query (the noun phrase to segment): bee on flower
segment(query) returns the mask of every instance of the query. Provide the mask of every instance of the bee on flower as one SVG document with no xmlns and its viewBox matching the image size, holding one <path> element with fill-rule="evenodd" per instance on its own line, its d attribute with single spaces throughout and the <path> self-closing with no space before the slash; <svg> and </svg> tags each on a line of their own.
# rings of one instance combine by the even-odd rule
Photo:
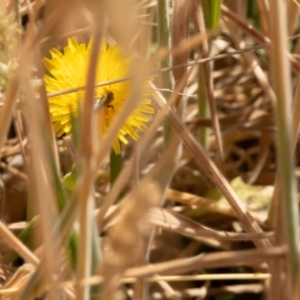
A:
<svg viewBox="0 0 300 300">
<path fill-rule="evenodd" d="M 67 89 L 85 86 L 91 52 L 91 41 L 88 45 L 79 43 L 73 38 L 68 38 L 68 45 L 64 48 L 62 52 L 54 48 L 50 50 L 51 59 L 44 58 L 43 63 L 51 75 L 44 75 L 45 86 L 48 93 L 61 91 Z M 100 123 L 99 131 L 103 139 L 108 130 L 122 109 L 131 91 L 131 84 L 128 80 L 111 85 L 95 88 L 93 112 L 103 118 Z M 71 93 L 49 97 L 49 108 L 51 117 L 54 124 L 54 129 L 58 137 L 71 133 L 71 114 L 77 116 L 79 103 L 84 99 L 84 90 Z M 104 42 L 101 47 L 100 51 L 96 76 L 96 82 L 101 82 L 119 79 L 129 75 L 130 57 L 126 57 L 118 45 L 113 46 L 109 46 Z M 146 130 L 146 124 L 149 120 L 149 114 L 153 114 L 154 110 L 151 106 L 151 100 L 146 97 L 150 94 L 145 92 L 143 99 L 141 99 L 135 109 L 129 116 L 119 131 L 116 140 L 113 144 L 114 151 L 118 154 L 121 152 L 120 141 L 126 144 L 128 143 L 127 137 L 130 136 L 137 141 L 138 135 L 137 130 Z"/>
</svg>

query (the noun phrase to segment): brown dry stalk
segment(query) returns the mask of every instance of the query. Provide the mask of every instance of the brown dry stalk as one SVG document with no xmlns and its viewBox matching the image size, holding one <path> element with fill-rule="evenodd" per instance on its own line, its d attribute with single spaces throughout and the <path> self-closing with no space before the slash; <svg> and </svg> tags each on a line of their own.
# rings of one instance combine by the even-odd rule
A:
<svg viewBox="0 0 300 300">
<path fill-rule="evenodd" d="M 269 14 L 269 4 L 267 0 L 258 0 L 257 3 L 259 11 L 259 15 L 261 23 L 261 25 L 263 33 L 268 34 L 269 30 L 269 22 L 268 18 Z"/>
<path fill-rule="evenodd" d="M 297 144 L 300 120 L 300 81 L 298 78 L 298 81 L 296 91 L 294 98 L 293 112 L 292 121 L 292 137 L 293 151 L 294 153 L 297 145 Z M 268 215 L 267 224 L 271 227 L 272 227 L 276 219 L 276 218 L 278 211 L 278 204 L 277 202 L 279 198 L 279 178 L 277 173 L 276 179 L 274 185 L 274 191 L 269 210 Z"/>
<path fill-rule="evenodd" d="M 30 263 L 35 266 L 38 266 L 39 262 L 39 259 L 21 242 L 0 220 L 0 235 L 7 244 L 20 255 L 23 259 L 29 263 Z"/>
<path fill-rule="evenodd" d="M 1 111 L 0 122 L 0 148 L 2 148 L 6 140 L 6 137 L 7 133 L 10 123 L 14 106 L 20 83 L 20 76 L 17 75 L 19 74 L 15 74 L 11 80 L 10 83 L 9 88 L 6 94 L 4 105 Z M 22 68 L 20 71 L 22 72 Z M 1 154 L 2 150 L 0 153 Z"/>
<path fill-rule="evenodd" d="M 173 11 L 172 18 L 173 16 L 172 40 L 172 44 L 173 48 L 177 47 L 185 39 L 187 39 L 189 30 L 189 17 L 192 5 L 192 2 L 183 0 L 175 0 L 173 6 Z M 183 64 L 187 63 L 188 59 L 188 50 L 179 54 L 173 54 L 173 65 Z M 179 81 L 186 73 L 186 69 L 177 69 L 173 71 L 175 82 Z"/>
<path fill-rule="evenodd" d="M 218 280 L 263 280 L 268 279 L 271 277 L 269 273 L 229 273 L 231 274 L 226 273 L 222 274 L 219 273 L 215 274 L 208 274 L 186 275 L 167 275 L 163 276 L 155 275 L 144 279 L 147 282 L 151 282 L 158 283 L 162 280 L 172 282 L 197 281 Z M 104 281 L 102 276 L 96 276 L 98 275 L 87 278 L 80 282 L 81 285 L 96 285 Z M 132 283 L 136 282 L 139 278 L 131 277 L 124 277 L 121 279 L 121 283 Z M 65 282 L 61 282 L 60 286 L 72 286 L 74 282 L 70 281 Z M 0 289 L 0 293 L 2 292 Z"/>
<path fill-rule="evenodd" d="M 209 228 L 198 223 L 192 221 L 180 215 L 170 211 L 164 209 L 154 208 L 149 213 L 149 221 L 150 223 L 165 229 L 171 231 L 197 239 L 198 238 L 203 238 L 201 237 L 234 241 L 251 240 L 256 240 L 270 238 L 274 237 L 274 232 L 258 233 L 240 233 L 220 231 Z"/>
<path fill-rule="evenodd" d="M 127 267 L 134 263 L 135 259 L 140 256 L 142 249 L 142 243 L 143 237 L 150 235 L 152 226 L 145 222 L 145 217 L 150 208 L 157 205 L 161 197 L 159 189 L 155 184 L 144 181 L 120 204 L 120 210 L 122 214 L 119 219 L 119 222 L 114 225 L 109 231 L 109 236 L 106 243 L 108 249 L 104 252 L 103 263 L 101 270 L 105 282 L 103 294 L 103 299 L 112 299 L 121 279 L 123 273 Z"/>
<path fill-rule="evenodd" d="M 211 67 L 209 62 L 205 62 L 203 65 L 203 69 L 206 91 L 207 98 L 209 105 L 211 116 L 211 120 L 216 137 L 217 145 L 217 150 L 219 154 L 219 165 L 221 169 L 224 169 L 223 163 L 224 161 L 224 149 L 221 132 L 219 120 L 217 112 L 216 103 L 214 96 L 214 85 L 213 83 Z M 199 1 L 194 0 L 192 7 L 192 14 L 195 27 L 196 31 L 200 33 L 206 31 L 203 13 Z M 201 57 L 205 58 L 209 57 L 209 49 L 207 37 L 205 37 L 202 42 L 199 46 L 200 52 Z"/>
<path fill-rule="evenodd" d="M 296 28 L 298 21 L 297 22 L 299 15 L 299 5 L 295 0 L 292 1 L 288 1 L 286 4 L 286 10 L 288 18 L 287 19 L 288 25 L 287 23 L 288 31 L 288 35 L 292 35 L 294 32 Z M 298 8 L 298 9 L 296 9 L 296 5 Z"/>
<path fill-rule="evenodd" d="M 80 222 L 79 243 L 85 247 L 79 247 L 79 251 L 77 261 L 76 279 L 79 281 L 92 274 L 92 258 L 91 254 L 92 250 L 92 240 L 93 222 L 91 222 L 90 214 L 93 212 L 94 200 L 92 189 L 93 174 L 92 169 L 93 147 L 95 143 L 92 138 L 92 110 L 94 94 L 94 86 L 99 56 L 99 49 L 100 49 L 103 32 L 95 26 L 94 31 L 94 37 L 87 77 L 87 84 L 85 96 L 85 100 L 83 106 L 83 112 L 80 136 L 80 145 L 79 152 L 82 165 L 82 171 L 80 183 L 79 224 Z M 80 300 L 87 292 L 87 288 L 77 285 L 76 286 L 76 295 Z"/>
<path fill-rule="evenodd" d="M 240 265 L 249 266 L 266 261 L 278 260 L 286 258 L 286 247 L 282 246 L 283 247 L 275 247 L 271 249 L 260 249 L 241 251 L 234 251 L 218 252 L 207 254 L 202 254 L 194 257 L 181 259 L 176 259 L 169 262 L 158 263 L 141 267 L 133 268 L 128 269 L 123 275 L 127 277 L 144 277 L 156 274 L 162 275 L 165 274 L 179 274 L 198 270 L 199 268 L 203 269 L 210 268 L 217 268 L 236 265 Z"/>
<path fill-rule="evenodd" d="M 277 153 L 279 184 L 279 191 L 283 201 L 279 201 L 279 211 L 276 222 L 276 234 L 275 245 L 281 244 L 284 242 L 288 245 L 287 268 L 287 280 L 288 288 L 284 288 L 285 291 L 291 290 L 293 292 L 295 287 L 300 266 L 299 247 L 299 236 L 297 227 L 299 223 L 299 213 L 297 199 L 297 190 L 295 176 L 294 177 L 293 137 L 291 117 L 292 99 L 292 88 L 290 72 L 290 66 L 286 58 L 286 53 L 288 50 L 289 43 L 286 43 L 287 33 L 287 18 L 285 8 L 285 3 L 277 0 L 270 2 L 271 13 L 273 17 L 271 21 L 270 35 L 272 39 L 273 46 L 271 50 L 272 57 L 272 76 L 277 98 L 275 109 L 276 113 L 276 123 L 278 130 L 276 138 L 277 144 Z M 277 282 L 272 279 L 271 286 L 276 286 Z M 272 273 L 279 271 L 273 269 Z"/>
<path fill-rule="evenodd" d="M 12 174 L 17 176 L 23 179 L 24 180 L 28 180 L 28 176 L 24 173 L 16 168 L 13 167 L 3 162 L 0 162 L 0 166 L 1 168 L 6 170 Z"/>
<path fill-rule="evenodd" d="M 24 16 L 28 14 L 30 10 L 34 10 L 35 9 L 37 10 L 44 6 L 46 2 L 46 0 L 41 0 L 39 1 L 35 1 L 31 3 L 30 2 L 30 6 L 29 4 L 28 6 L 26 2 L 23 2 L 22 4 L 19 12 L 21 16 Z"/>
</svg>

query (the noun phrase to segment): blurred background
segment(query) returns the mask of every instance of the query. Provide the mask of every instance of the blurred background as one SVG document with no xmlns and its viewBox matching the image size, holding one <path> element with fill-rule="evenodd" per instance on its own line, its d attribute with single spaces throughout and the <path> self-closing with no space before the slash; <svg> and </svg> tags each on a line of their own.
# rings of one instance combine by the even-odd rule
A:
<svg viewBox="0 0 300 300">
<path fill-rule="evenodd" d="M 235 300 L 244 299 L 300 299 L 298 211 L 300 170 L 298 132 L 300 117 L 300 91 L 298 87 L 300 67 L 299 19 L 300 3 L 290 0 L 189 0 L 101 0 L 59 0 L 1 0 L 0 5 L 0 299 L 184 299 Z M 68 128 L 58 135 L 59 128 Z M 116 151 L 116 140 L 121 150 Z"/>
</svg>

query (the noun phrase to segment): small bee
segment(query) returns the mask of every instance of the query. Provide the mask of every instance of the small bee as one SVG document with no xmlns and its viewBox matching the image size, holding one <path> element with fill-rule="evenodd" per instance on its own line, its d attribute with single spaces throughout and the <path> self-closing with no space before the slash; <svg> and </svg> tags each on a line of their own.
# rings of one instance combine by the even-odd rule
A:
<svg viewBox="0 0 300 300">
<path fill-rule="evenodd" d="M 110 104 L 114 99 L 114 94 L 112 91 L 108 90 L 106 90 L 103 96 L 99 98 L 95 98 L 94 101 L 93 111 L 96 112 L 101 111 L 99 110 L 105 106 L 108 107 L 111 107 L 114 111 L 114 106 Z"/>
</svg>

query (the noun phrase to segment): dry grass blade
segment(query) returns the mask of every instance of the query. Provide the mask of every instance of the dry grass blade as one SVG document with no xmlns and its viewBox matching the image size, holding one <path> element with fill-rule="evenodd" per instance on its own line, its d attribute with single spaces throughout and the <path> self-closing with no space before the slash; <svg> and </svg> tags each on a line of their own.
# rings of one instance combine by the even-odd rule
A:
<svg viewBox="0 0 300 300">
<path fill-rule="evenodd" d="M 156 275 L 152 277 L 145 278 L 145 282 L 150 282 L 167 281 L 171 282 L 182 281 L 188 281 L 193 280 L 191 281 L 221 280 L 261 280 L 269 279 L 271 274 L 265 273 L 244 273 L 228 274 L 211 274 L 189 275 L 184 275 L 162 276 Z M 94 276 L 84 280 L 79 283 L 82 285 L 94 285 L 105 282 L 104 281 L 103 277 L 99 276 Z M 137 281 L 137 278 L 131 277 L 123 277 L 121 280 L 122 283 L 133 283 Z M 69 283 L 64 283 L 66 285 Z"/>
<path fill-rule="evenodd" d="M 202 67 L 203 69 L 204 78 L 206 90 L 207 99 L 209 103 L 212 124 L 215 132 L 218 147 L 217 147 L 219 154 L 219 165 L 222 170 L 224 167 L 223 163 L 224 161 L 224 149 L 223 145 L 219 120 L 217 113 L 216 104 L 214 97 L 213 91 L 214 89 L 211 68 L 210 62 L 205 62 Z M 203 13 L 199 3 L 201 2 L 193 1 L 193 17 L 195 26 L 197 31 L 200 32 L 206 31 Z M 209 50 L 208 41 L 206 37 L 200 46 L 200 54 L 203 58 L 207 58 L 209 55 Z M 199 72 L 203 71 L 200 68 Z"/>
<path fill-rule="evenodd" d="M 9 87 L 4 106 L 3 105 L 0 121 L 0 143 L 1 149 L 4 144 L 6 139 L 6 137 L 7 133 L 11 119 L 13 108 L 18 90 L 20 82 L 20 80 L 19 76 L 15 75 L 13 79 L 10 83 L 10 87 Z"/>
<path fill-rule="evenodd" d="M 92 274 L 92 242 L 93 222 L 90 216 L 92 214 L 94 206 L 94 199 L 92 191 L 92 184 L 91 184 L 93 176 L 92 171 L 92 161 L 91 161 L 93 149 L 92 130 L 92 117 L 94 93 L 94 86 L 99 56 L 99 51 L 101 44 L 102 35 L 101 31 L 95 28 L 95 32 L 93 42 L 87 77 L 87 85 L 83 110 L 79 152 L 80 156 L 82 171 L 82 175 L 80 183 L 81 190 L 80 188 L 79 220 L 80 226 L 79 239 L 79 243 L 86 246 L 79 248 L 78 258 L 77 279 L 79 281 Z M 76 287 L 76 297 L 79 299 L 83 299 L 89 296 L 89 290 L 85 287 L 78 285 Z"/>
<path fill-rule="evenodd" d="M 297 20 L 299 16 L 299 9 L 297 9 L 297 5 L 296 5 L 295 1 L 291 1 L 287 2 L 287 8 L 286 10 L 288 18 L 287 17 L 288 24 L 287 26 L 288 30 L 288 34 L 289 36 L 293 34 L 297 26 Z"/>
<path fill-rule="evenodd" d="M 189 28 L 188 27 L 188 20 L 190 16 L 190 13 L 192 5 L 191 2 L 187 2 L 182 0 L 176 0 L 174 3 L 173 21 L 172 36 L 172 42 L 173 42 L 172 46 L 175 47 L 179 45 L 182 41 L 188 37 Z M 187 63 L 188 59 L 188 53 L 187 51 L 173 56 L 173 65 L 175 66 L 179 64 L 183 64 Z M 186 69 L 176 69 L 173 71 L 175 82 L 179 81 L 186 73 Z"/>
<path fill-rule="evenodd" d="M 170 262 L 159 263 L 146 266 L 128 269 L 123 275 L 127 277 L 143 277 L 155 274 L 176 274 L 183 273 L 201 268 L 210 268 L 223 267 L 231 265 L 250 265 L 265 261 L 266 260 L 283 259 L 286 254 L 286 247 L 275 247 L 271 249 L 259 250 L 236 251 L 220 252 L 222 253 L 205 254 L 198 257 L 193 257 L 191 258 L 174 260 Z"/>
<path fill-rule="evenodd" d="M 148 182 L 143 182 L 140 187 L 136 190 L 124 200 L 122 202 L 120 209 L 122 212 L 119 222 L 114 225 L 110 230 L 110 237 L 108 241 L 109 250 L 104 255 L 104 260 L 101 273 L 102 273 L 106 284 L 103 293 L 106 299 L 110 296 L 114 295 L 115 291 L 119 284 L 122 275 L 125 270 L 133 261 L 133 257 L 138 257 L 142 247 L 134 247 L 138 241 L 140 245 L 143 236 L 148 236 L 151 232 L 151 228 L 145 224 L 144 219 L 147 212 L 152 206 L 157 205 L 160 199 L 160 193 L 159 188 Z M 133 251 L 134 248 L 134 254 L 130 257 L 126 256 L 128 251 Z M 155 192 L 151 192 L 152 198 L 146 196 L 151 190 Z M 123 238 L 120 238 L 119 234 L 120 230 L 123 232 Z M 138 204 L 141 200 L 143 199 L 142 203 Z"/>
<path fill-rule="evenodd" d="M 0 223 L 0 235 L 9 246 L 13 249 L 26 261 L 36 266 L 39 264 L 39 260 L 26 246 L 22 244 L 20 240 L 16 238 L 10 230 L 1 222 Z"/>
<path fill-rule="evenodd" d="M 296 149 L 297 143 L 297 138 L 299 129 L 300 119 L 300 83 L 298 79 L 296 91 L 294 98 L 293 114 L 292 119 L 292 137 L 293 151 L 297 150 Z M 274 223 L 277 217 L 276 218 L 278 211 L 278 203 L 277 203 L 279 195 L 279 177 L 277 174 L 276 180 L 274 184 L 275 189 L 274 190 L 273 198 L 272 198 L 267 221 L 266 221 L 269 226 L 273 226 Z"/>
<path fill-rule="evenodd" d="M 276 118 L 278 129 L 278 152 L 278 165 L 280 180 L 280 193 L 285 199 L 280 206 L 282 209 L 282 217 L 278 216 L 277 222 L 280 220 L 284 222 L 285 238 L 288 245 L 289 255 L 288 260 L 289 286 L 293 292 L 294 290 L 300 266 L 299 253 L 299 236 L 297 230 L 299 219 L 298 206 L 296 196 L 296 182 L 293 173 L 294 165 L 292 140 L 293 130 L 290 116 L 292 99 L 291 90 L 291 81 L 289 75 L 290 71 L 285 54 L 287 50 L 287 46 L 284 42 L 287 36 L 287 21 L 283 3 L 280 1 L 276 1 L 270 3 L 271 11 L 276 18 L 276 22 L 272 22 L 271 34 L 274 47 L 272 49 L 272 56 L 274 67 L 274 84 L 276 88 L 277 101 L 276 106 Z"/>
<path fill-rule="evenodd" d="M 265 0 L 259 0 L 258 2 L 257 0 L 258 8 L 260 11 L 260 18 L 262 30 L 266 35 L 269 31 L 269 26 L 270 28 L 268 17 L 270 11 L 268 2 Z"/>
<path fill-rule="evenodd" d="M 217 231 L 202 225 L 198 224 L 183 217 L 174 213 L 161 209 L 153 209 L 149 214 L 149 222 L 162 228 L 176 232 L 196 239 L 203 237 L 221 239 L 234 241 L 251 240 L 270 238 L 274 236 L 274 232 L 264 233 L 243 233 L 225 232 Z"/>
</svg>

